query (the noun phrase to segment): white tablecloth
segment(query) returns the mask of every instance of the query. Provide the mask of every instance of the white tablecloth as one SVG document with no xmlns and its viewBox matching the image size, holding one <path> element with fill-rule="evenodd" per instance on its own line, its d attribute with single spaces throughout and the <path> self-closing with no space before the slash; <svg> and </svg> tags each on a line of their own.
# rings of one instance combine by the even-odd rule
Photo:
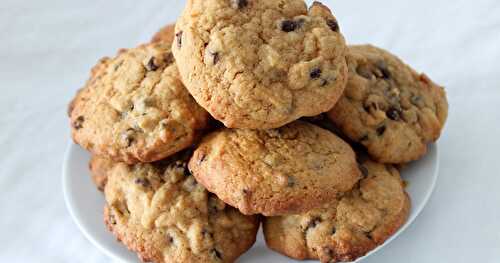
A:
<svg viewBox="0 0 500 263">
<path fill-rule="evenodd" d="M 102 56 L 115 54 L 118 48 L 134 46 L 149 39 L 153 32 L 165 23 L 174 21 L 183 6 L 183 1 L 93 1 L 37 1 L 3 0 L 0 4 L 0 149 L 3 153 L 0 159 L 0 262 L 110 262 L 107 258 L 86 240 L 72 221 L 64 205 L 61 188 L 61 168 L 64 151 L 69 139 L 69 131 L 66 110 L 67 103 L 88 76 L 90 67 Z M 427 206 L 411 227 L 385 249 L 370 258 L 365 262 L 500 262 L 500 162 L 499 157 L 500 139 L 500 2 L 495 0 L 469 1 L 325 1 L 334 11 L 349 43 L 370 42 L 391 50 L 417 69 L 424 71 L 436 81 L 446 86 L 450 105 L 449 119 L 444 134 L 440 140 L 441 170 L 436 189 Z"/>
</svg>

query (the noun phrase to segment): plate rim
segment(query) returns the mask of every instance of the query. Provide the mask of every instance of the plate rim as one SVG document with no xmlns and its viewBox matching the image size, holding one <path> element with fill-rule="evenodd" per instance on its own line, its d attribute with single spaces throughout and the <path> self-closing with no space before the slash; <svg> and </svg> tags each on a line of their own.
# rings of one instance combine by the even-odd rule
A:
<svg viewBox="0 0 500 263">
<path fill-rule="evenodd" d="M 69 194 L 69 185 L 68 176 L 70 172 L 69 167 L 70 158 L 73 154 L 72 153 L 74 147 L 80 147 L 71 140 L 70 140 L 66 147 L 64 154 L 62 169 L 62 188 L 65 205 L 73 221 L 79 230 L 90 243 L 107 256 L 112 259 L 121 262 L 130 262 L 128 259 L 102 245 L 90 232 L 83 224 L 81 220 L 77 215 L 76 208 L 73 196 Z M 380 245 L 365 255 L 352 262 L 358 263 L 362 261 L 374 254 L 399 237 L 419 216 L 428 203 L 435 190 L 440 169 L 440 154 L 438 143 L 434 142 L 427 147 L 433 147 L 433 151 L 435 151 L 435 167 L 433 173 L 429 191 L 427 191 L 423 197 L 422 201 L 418 207 L 412 206 L 414 210 L 414 216 L 409 215 L 406 222 L 392 235 Z M 287 256 L 281 255 L 281 256 L 285 257 Z"/>
</svg>

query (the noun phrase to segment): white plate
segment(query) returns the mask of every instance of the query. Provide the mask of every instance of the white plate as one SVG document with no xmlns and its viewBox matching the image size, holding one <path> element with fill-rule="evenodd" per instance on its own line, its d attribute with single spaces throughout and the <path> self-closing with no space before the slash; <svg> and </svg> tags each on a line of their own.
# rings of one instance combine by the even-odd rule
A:
<svg viewBox="0 0 500 263">
<path fill-rule="evenodd" d="M 91 181 L 88 168 L 89 154 L 78 146 L 72 143 L 68 147 L 63 166 L 63 190 L 66 204 L 73 219 L 87 239 L 107 255 L 113 259 L 125 262 L 139 262 L 138 257 L 123 246 L 107 231 L 103 222 L 103 216 L 104 198 Z M 428 154 L 422 159 L 411 164 L 403 170 L 402 176 L 408 183 L 407 190 L 413 202 L 408 221 L 398 232 L 389 239 L 385 243 L 358 260 L 358 262 L 374 253 L 390 242 L 409 226 L 421 211 L 427 202 L 434 188 L 439 168 L 439 162 L 437 145 L 430 145 Z M 237 262 L 297 262 L 267 249 L 260 232 L 257 241 L 250 251 L 243 255 Z"/>
</svg>

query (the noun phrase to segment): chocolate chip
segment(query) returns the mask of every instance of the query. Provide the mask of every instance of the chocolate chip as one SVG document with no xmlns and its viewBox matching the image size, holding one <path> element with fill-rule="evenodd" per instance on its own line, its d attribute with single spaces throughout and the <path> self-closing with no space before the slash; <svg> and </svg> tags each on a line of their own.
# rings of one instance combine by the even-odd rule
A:
<svg viewBox="0 0 500 263">
<path fill-rule="evenodd" d="M 396 121 L 400 120 L 401 114 L 401 113 L 398 109 L 391 107 L 386 112 L 387 117 L 391 119 L 392 120 Z"/>
<path fill-rule="evenodd" d="M 336 232 L 336 228 L 334 227 L 333 227 L 331 233 L 333 236 Z"/>
<path fill-rule="evenodd" d="M 83 124 L 84 120 L 85 120 L 83 116 L 78 116 L 80 117 L 77 117 L 75 121 L 72 124 L 73 128 L 75 128 L 77 130 L 81 129 L 82 127 L 83 129 Z"/>
<path fill-rule="evenodd" d="M 179 31 L 179 32 L 175 34 L 176 38 L 177 47 L 180 48 L 182 47 L 182 39 L 183 31 Z"/>
<path fill-rule="evenodd" d="M 210 52 L 210 56 L 211 55 L 213 59 L 212 64 L 213 62 L 213 65 L 217 64 L 217 63 L 219 60 L 219 53 L 217 52 Z"/>
<path fill-rule="evenodd" d="M 318 217 L 314 217 L 308 224 L 305 229 L 304 231 L 308 231 L 308 230 L 317 226 L 322 221 L 321 218 Z"/>
<path fill-rule="evenodd" d="M 287 186 L 289 187 L 293 187 L 295 184 L 295 178 L 292 176 L 288 176 L 287 179 Z"/>
<path fill-rule="evenodd" d="M 172 53 L 170 51 L 169 53 L 165 55 L 164 60 L 166 64 L 166 65 L 170 65 L 170 64 L 174 63 L 175 59 Z"/>
<path fill-rule="evenodd" d="M 337 32 L 339 31 L 339 26 L 337 21 L 333 19 L 329 19 L 328 21 L 327 19 L 327 24 L 330 28 L 332 31 Z"/>
<path fill-rule="evenodd" d="M 136 178 L 134 181 L 134 183 L 140 185 L 144 187 L 149 187 L 150 185 L 150 183 L 148 179 L 144 178 Z"/>
<path fill-rule="evenodd" d="M 222 260 L 222 256 L 221 254 L 218 250 L 214 248 L 214 250 L 213 248 L 210 252 L 213 257 L 220 260 L 221 258 Z"/>
<path fill-rule="evenodd" d="M 386 126 L 384 125 L 381 126 L 376 129 L 376 132 L 379 137 L 380 136 L 384 134 L 386 130 Z"/>
<path fill-rule="evenodd" d="M 320 77 L 322 72 L 320 68 L 315 68 L 311 70 L 310 74 L 310 78 L 312 79 L 316 79 Z"/>
<path fill-rule="evenodd" d="M 298 23 L 292 20 L 283 20 L 281 24 L 281 30 L 285 32 L 291 32 L 298 28 Z"/>
<path fill-rule="evenodd" d="M 369 174 L 368 170 L 364 165 L 360 164 L 358 166 L 363 176 L 363 177 L 367 177 Z"/>
<path fill-rule="evenodd" d="M 147 70 L 148 71 L 156 71 L 158 68 L 159 67 L 155 64 L 154 59 L 156 58 L 152 57 L 151 57 L 147 63 L 145 67 Z"/>
<path fill-rule="evenodd" d="M 241 9 L 247 6 L 248 5 L 248 1 L 246 0 L 231 0 L 231 6 L 235 9 Z"/>
<path fill-rule="evenodd" d="M 166 237 L 166 238 L 169 243 L 173 243 L 174 242 L 174 238 L 171 236 L 167 234 Z"/>
<path fill-rule="evenodd" d="M 124 144 L 126 147 L 130 147 L 135 140 L 134 136 L 135 132 L 135 130 L 131 128 L 128 128 L 122 135 L 122 140 Z"/>
<path fill-rule="evenodd" d="M 385 61 L 379 60 L 381 61 L 377 61 L 376 64 L 377 68 L 381 71 L 383 79 L 389 79 L 391 76 L 391 74 Z"/>
<path fill-rule="evenodd" d="M 192 175 L 192 173 L 188 170 L 190 169 L 184 168 L 183 175 L 187 177 Z"/>
</svg>

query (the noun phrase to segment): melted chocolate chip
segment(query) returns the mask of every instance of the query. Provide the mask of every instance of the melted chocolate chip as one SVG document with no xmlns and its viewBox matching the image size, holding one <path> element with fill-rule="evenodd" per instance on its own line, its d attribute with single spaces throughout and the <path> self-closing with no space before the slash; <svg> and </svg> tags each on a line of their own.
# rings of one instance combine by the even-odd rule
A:
<svg viewBox="0 0 500 263">
<path fill-rule="evenodd" d="M 248 5 L 248 1 L 246 0 L 231 0 L 231 4 L 232 8 L 237 9 L 241 9 L 247 6 Z"/>
<path fill-rule="evenodd" d="M 72 125 L 74 129 L 78 130 L 82 128 L 83 128 L 83 124 L 84 120 L 85 120 L 83 116 L 78 116 L 80 117 L 77 117 L 75 121 L 74 121 Z"/>
<path fill-rule="evenodd" d="M 360 164 L 358 166 L 363 176 L 363 177 L 367 177 L 369 174 L 368 170 L 364 165 Z"/>
<path fill-rule="evenodd" d="M 147 70 L 148 71 L 156 71 L 158 68 L 159 67 L 155 64 L 154 59 L 156 58 L 152 57 L 151 57 L 145 66 L 145 67 Z"/>
<path fill-rule="evenodd" d="M 387 117 L 391 119 L 392 120 L 396 121 L 400 120 L 401 114 L 401 113 L 398 109 L 391 107 L 386 112 Z"/>
<path fill-rule="evenodd" d="M 179 31 L 179 32 L 175 34 L 176 38 L 177 47 L 180 48 L 182 47 L 182 39 L 183 31 Z"/>
<path fill-rule="evenodd" d="M 281 24 L 281 30 L 285 32 L 291 32 L 297 29 L 299 25 L 298 24 L 298 23 L 292 20 L 283 20 Z"/>
<path fill-rule="evenodd" d="M 376 132 L 378 136 L 382 136 L 385 132 L 386 130 L 386 126 L 384 125 L 381 126 L 376 129 Z"/>
<path fill-rule="evenodd" d="M 134 183 L 140 185 L 144 187 L 149 187 L 150 185 L 150 183 L 148 179 L 144 178 L 136 178 L 134 181 Z"/>
<path fill-rule="evenodd" d="M 317 226 L 322 221 L 321 218 L 318 217 L 314 217 L 308 224 L 305 229 L 304 231 L 308 231 L 308 230 Z"/>
<path fill-rule="evenodd" d="M 310 74 L 310 78 L 312 79 L 316 79 L 320 77 L 322 72 L 320 68 L 315 68 L 311 70 Z"/>
<path fill-rule="evenodd" d="M 213 248 L 210 252 L 214 258 L 219 259 L 219 260 L 222 259 L 222 255 L 221 254 L 218 250 L 214 248 L 214 250 Z"/>
<path fill-rule="evenodd" d="M 339 26 L 337 21 L 333 19 L 329 19 L 328 21 L 327 19 L 327 24 L 330 28 L 332 31 L 337 32 L 339 31 Z"/>
</svg>

